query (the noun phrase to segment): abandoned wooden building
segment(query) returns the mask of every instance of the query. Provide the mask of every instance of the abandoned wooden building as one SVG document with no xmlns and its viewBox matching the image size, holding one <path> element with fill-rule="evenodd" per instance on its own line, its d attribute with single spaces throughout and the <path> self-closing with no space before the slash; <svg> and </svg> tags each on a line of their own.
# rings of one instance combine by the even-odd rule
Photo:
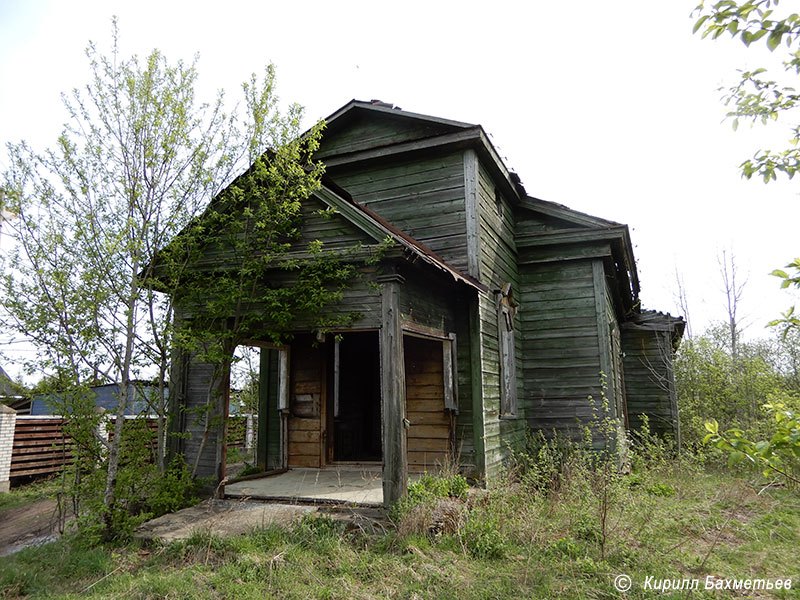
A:
<svg viewBox="0 0 800 600">
<path fill-rule="evenodd" d="M 461 470 L 478 480 L 492 481 L 513 449 L 521 446 L 530 429 L 571 435 L 592 422 L 602 398 L 622 427 L 638 427 L 645 413 L 654 429 L 673 438 L 679 435 L 671 357 L 683 332 L 683 320 L 641 308 L 638 279 L 628 227 L 528 195 L 517 175 L 507 169 L 481 126 L 407 112 L 379 102 L 351 101 L 329 117 L 317 158 L 325 163 L 328 184 L 308 199 L 303 209 L 303 238 L 316 237 L 329 249 L 350 247 L 356 241 L 371 249 L 390 240 L 391 251 L 347 289 L 333 311 L 356 311 L 362 316 L 346 330 L 322 337 L 299 322 L 291 343 L 281 348 L 256 339 L 247 343 L 261 345 L 258 463 L 265 469 L 316 469 L 369 464 L 382 466 L 384 503 L 405 493 L 409 471 L 433 469 L 446 461 L 458 461 Z M 224 418 L 202 445 L 200 419 L 194 410 L 209 398 L 210 367 L 184 356 L 172 381 L 172 431 L 189 434 L 174 437 L 173 450 L 198 463 L 198 476 L 225 477 Z M 318 209 L 335 211 L 333 218 L 322 219 Z M 226 402 L 225 382 L 221 382 L 220 405 Z"/>
</svg>

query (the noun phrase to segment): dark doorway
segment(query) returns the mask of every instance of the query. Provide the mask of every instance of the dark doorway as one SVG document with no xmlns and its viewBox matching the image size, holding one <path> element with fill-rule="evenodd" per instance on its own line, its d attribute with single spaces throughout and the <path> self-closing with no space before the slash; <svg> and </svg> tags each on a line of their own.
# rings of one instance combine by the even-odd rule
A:
<svg viewBox="0 0 800 600">
<path fill-rule="evenodd" d="M 328 345 L 328 420 L 328 458 L 335 462 L 369 462 L 382 460 L 381 423 L 380 364 L 378 333 L 374 332 L 352 332 L 338 334 L 338 341 L 332 340 Z"/>
</svg>

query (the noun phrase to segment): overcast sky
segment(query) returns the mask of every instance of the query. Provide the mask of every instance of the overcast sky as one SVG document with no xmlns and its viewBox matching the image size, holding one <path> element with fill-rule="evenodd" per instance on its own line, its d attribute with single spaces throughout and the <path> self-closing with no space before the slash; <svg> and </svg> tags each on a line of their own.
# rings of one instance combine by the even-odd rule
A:
<svg viewBox="0 0 800 600">
<path fill-rule="evenodd" d="M 0 143 L 26 139 L 38 149 L 53 144 L 65 119 L 59 94 L 89 81 L 84 49 L 90 39 L 109 49 L 112 14 L 119 17 L 122 53 L 144 55 L 157 46 L 170 60 L 200 58 L 201 87 L 207 98 L 217 87 L 235 92 L 242 81 L 271 61 L 277 65 L 280 98 L 306 105 L 309 122 L 328 115 L 353 98 L 389 101 L 407 110 L 483 125 L 510 169 L 518 173 L 530 195 L 630 225 L 645 307 L 677 313 L 675 271 L 684 276 L 695 333 L 726 314 L 717 258 L 723 248 L 734 253 L 742 274 L 749 277 L 742 308 L 750 336 L 762 336 L 764 324 L 795 301 L 792 293 L 779 290 L 779 281 L 767 274 L 800 253 L 796 232 L 796 187 L 786 182 L 765 184 L 742 180 L 736 167 L 760 146 L 782 147 L 783 129 L 731 130 L 718 88 L 736 82 L 736 69 L 777 62 L 764 48 L 746 50 L 739 40 L 705 41 L 691 34 L 693 1 L 451 2 L 154 2 L 0 0 Z"/>
</svg>

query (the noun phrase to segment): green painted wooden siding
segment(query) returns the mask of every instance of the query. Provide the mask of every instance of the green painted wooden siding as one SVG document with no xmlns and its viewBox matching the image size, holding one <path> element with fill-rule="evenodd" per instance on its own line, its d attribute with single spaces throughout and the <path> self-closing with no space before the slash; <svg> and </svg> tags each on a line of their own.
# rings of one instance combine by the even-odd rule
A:
<svg viewBox="0 0 800 600">
<path fill-rule="evenodd" d="M 319 149 L 315 156 L 319 159 L 375 148 L 426 138 L 442 133 L 446 133 L 458 129 L 441 124 L 419 121 L 397 116 L 386 115 L 379 118 L 353 118 L 345 129 L 335 125 L 333 130 L 323 134 L 323 138 Z"/>
<path fill-rule="evenodd" d="M 524 218 L 519 220 L 516 224 L 516 234 L 521 236 L 549 231 L 569 229 L 581 229 L 581 226 L 576 223 L 545 215 L 541 215 L 536 218 Z"/>
<path fill-rule="evenodd" d="M 452 266 L 466 272 L 466 225 L 464 207 L 464 182 L 462 156 L 460 152 L 441 156 L 419 156 L 379 165 L 342 166 L 328 169 L 328 174 L 358 202 L 370 208 L 391 224 L 430 248 Z"/>
<path fill-rule="evenodd" d="M 339 252 L 349 249 L 359 244 L 376 244 L 374 240 L 360 229 L 342 217 L 336 215 L 324 217 L 318 212 L 328 207 L 321 200 L 312 196 L 304 201 L 301 207 L 301 226 L 298 238 L 292 244 L 290 253 L 302 253 L 307 250 L 309 242 L 316 240 L 323 242 L 323 248 Z M 196 268 L 204 268 L 222 266 L 235 259 L 230 248 L 230 239 L 223 234 L 209 236 L 203 258 L 196 264 Z"/>
<path fill-rule="evenodd" d="M 281 418 L 278 408 L 279 358 L 279 352 L 273 349 L 261 348 L 260 367 L 258 422 L 257 437 L 258 465 L 265 470 L 277 469 L 282 467 L 282 449 L 280 437 L 281 425 Z"/>
<path fill-rule="evenodd" d="M 622 335 L 624 357 L 625 380 L 630 430 L 635 431 L 642 427 L 642 414 L 648 414 L 650 431 L 676 439 L 678 435 L 678 414 L 672 362 L 672 349 L 668 332 L 624 327 Z"/>
<path fill-rule="evenodd" d="M 577 438 L 581 435 L 580 429 L 594 417 L 593 409 L 601 397 L 600 377 L 601 369 L 600 349 L 594 279 L 593 261 L 586 259 L 532 264 L 521 266 L 521 304 L 519 314 L 522 324 L 524 361 L 523 376 L 525 397 L 529 407 L 527 415 L 529 426 L 534 430 L 554 431 Z"/>
<path fill-rule="evenodd" d="M 517 266 L 517 255 L 514 240 L 514 228 L 513 211 L 508 199 L 500 195 L 485 165 L 479 164 L 477 181 L 480 266 L 481 282 L 489 288 L 489 293 L 479 293 L 480 332 L 482 349 L 481 360 L 485 468 L 487 480 L 491 480 L 497 476 L 511 449 L 520 449 L 524 443 L 526 407 L 523 398 L 523 332 L 520 326 L 520 313 L 515 318 L 515 349 L 517 376 L 517 419 L 500 419 L 501 377 L 497 306 L 494 292 L 506 282 L 510 282 L 516 298 L 520 299 L 520 281 Z M 498 200 L 501 206 L 498 211 Z"/>
<path fill-rule="evenodd" d="M 187 436 L 183 442 L 186 459 L 190 469 L 197 463 L 196 477 L 202 478 L 219 476 L 217 470 L 221 460 L 218 445 L 220 429 L 214 425 L 225 418 L 226 403 L 216 395 L 220 393 L 222 378 L 214 375 L 214 366 L 192 360 L 188 363 L 186 371 L 187 379 L 185 396 L 182 402 L 185 419 Z M 205 443 L 203 441 L 207 418 L 211 419 Z M 209 412 L 204 409 L 210 403 L 218 408 Z"/>
<path fill-rule="evenodd" d="M 621 360 L 621 351 L 619 325 L 614 306 L 610 287 L 602 261 L 596 260 L 593 264 L 593 268 L 599 273 L 595 281 L 599 288 L 595 291 L 602 300 L 601 312 L 598 316 L 598 331 L 604 328 L 603 335 L 600 336 L 601 355 L 606 355 L 601 362 L 602 368 L 606 383 L 606 388 L 605 392 L 611 417 L 619 419 L 624 427 L 623 382 L 623 366 Z"/>
<path fill-rule="evenodd" d="M 455 328 L 455 312 L 453 299 L 454 295 L 448 285 L 440 278 L 436 278 L 414 271 L 408 270 L 403 272 L 406 279 L 400 290 L 399 300 L 402 322 L 413 323 L 447 333 L 453 332 Z"/>
</svg>

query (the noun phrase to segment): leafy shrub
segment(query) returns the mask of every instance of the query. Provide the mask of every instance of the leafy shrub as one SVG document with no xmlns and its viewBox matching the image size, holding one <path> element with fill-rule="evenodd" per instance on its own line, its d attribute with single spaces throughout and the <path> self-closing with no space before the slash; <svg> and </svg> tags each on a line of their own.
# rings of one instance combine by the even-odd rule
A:
<svg viewBox="0 0 800 600">
<path fill-rule="evenodd" d="M 327 516 L 314 513 L 307 513 L 294 525 L 293 532 L 303 545 L 309 546 L 334 544 L 338 544 L 340 540 L 344 529 L 344 525 Z"/>
<path fill-rule="evenodd" d="M 553 437 L 549 438 L 541 431 L 528 434 L 524 451 L 520 452 L 511 451 L 512 468 L 519 480 L 526 489 L 534 493 L 545 494 L 552 489 L 557 488 L 562 476 L 565 465 L 574 453 L 575 449 L 570 441 L 559 437 L 554 433 Z"/>
<path fill-rule="evenodd" d="M 483 558 L 492 559 L 501 558 L 507 555 L 511 544 L 502 530 L 498 516 L 488 514 L 484 511 L 472 510 L 469 515 L 460 533 L 463 544 L 469 555 L 475 558 Z"/>
<path fill-rule="evenodd" d="M 410 483 L 408 487 L 408 493 L 389 509 L 389 518 L 396 523 L 400 522 L 416 508 L 422 506 L 432 509 L 439 499 L 455 498 L 464 499 L 470 486 L 461 474 L 437 475 L 425 473 L 418 481 Z"/>
<path fill-rule="evenodd" d="M 585 552 L 579 543 L 571 538 L 562 537 L 551 543 L 547 548 L 547 552 L 559 557 L 570 558 L 577 558 L 585 554 Z"/>
<path fill-rule="evenodd" d="M 655 496 L 664 497 L 671 497 L 675 495 L 676 491 L 671 485 L 659 482 L 655 482 L 646 487 L 645 490 L 648 494 Z"/>
</svg>

